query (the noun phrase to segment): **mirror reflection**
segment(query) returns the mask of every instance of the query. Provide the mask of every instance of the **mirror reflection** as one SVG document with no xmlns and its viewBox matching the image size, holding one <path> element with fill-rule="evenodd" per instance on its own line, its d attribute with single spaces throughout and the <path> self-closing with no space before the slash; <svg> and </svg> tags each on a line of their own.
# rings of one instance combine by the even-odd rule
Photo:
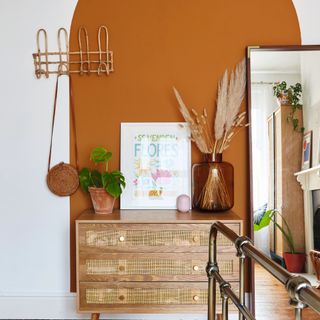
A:
<svg viewBox="0 0 320 320">
<path fill-rule="evenodd" d="M 314 250 L 320 252 L 319 233 L 320 201 L 320 145 L 319 141 L 320 127 L 319 115 L 320 111 L 320 50 L 290 50 L 251 49 L 250 54 L 250 99 L 252 144 L 251 148 L 253 195 L 254 234 L 255 244 L 268 255 L 291 272 L 302 272 L 315 273 L 309 253 Z"/>
</svg>

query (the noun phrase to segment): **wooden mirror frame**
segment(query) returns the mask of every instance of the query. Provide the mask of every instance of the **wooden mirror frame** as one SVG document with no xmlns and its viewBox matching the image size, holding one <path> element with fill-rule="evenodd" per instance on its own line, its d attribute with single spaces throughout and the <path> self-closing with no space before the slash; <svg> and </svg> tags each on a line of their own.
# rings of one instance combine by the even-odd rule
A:
<svg viewBox="0 0 320 320">
<path fill-rule="evenodd" d="M 256 51 L 289 51 L 320 51 L 320 45 L 290 45 L 274 46 L 248 46 L 246 50 L 246 56 L 247 78 L 247 102 L 248 122 L 251 123 L 252 119 L 251 114 L 251 65 L 250 60 L 251 52 Z M 249 174 L 250 206 L 250 214 L 248 226 L 249 230 L 248 234 L 251 239 L 254 240 L 253 217 L 254 212 L 253 207 L 253 188 L 252 165 L 252 128 L 250 124 L 249 128 Z M 250 305 L 251 310 L 255 315 L 255 281 L 254 262 L 250 259 L 248 263 L 249 281 Z"/>
</svg>

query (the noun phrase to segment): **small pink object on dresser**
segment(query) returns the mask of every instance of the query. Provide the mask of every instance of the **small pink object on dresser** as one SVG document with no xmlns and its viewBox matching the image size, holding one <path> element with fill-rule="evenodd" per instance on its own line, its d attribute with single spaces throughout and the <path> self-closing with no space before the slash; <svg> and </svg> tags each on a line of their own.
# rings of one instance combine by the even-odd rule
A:
<svg viewBox="0 0 320 320">
<path fill-rule="evenodd" d="M 190 208 L 191 200 L 189 196 L 185 194 L 184 194 L 177 196 L 177 210 L 181 212 L 189 212 L 190 210 Z"/>
</svg>

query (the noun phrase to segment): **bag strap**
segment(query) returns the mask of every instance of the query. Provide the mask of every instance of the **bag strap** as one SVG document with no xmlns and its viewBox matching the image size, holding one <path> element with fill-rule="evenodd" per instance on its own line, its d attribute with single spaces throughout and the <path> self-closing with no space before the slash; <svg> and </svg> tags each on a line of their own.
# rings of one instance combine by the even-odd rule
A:
<svg viewBox="0 0 320 320">
<path fill-rule="evenodd" d="M 79 158 L 78 154 L 77 137 L 76 125 L 75 110 L 73 95 L 73 89 L 71 77 L 69 77 L 70 96 L 70 102 L 71 116 L 72 126 L 74 138 L 74 144 L 75 158 L 76 168 L 79 173 Z"/>
<path fill-rule="evenodd" d="M 70 80 L 69 85 L 70 83 L 70 100 L 71 118 L 74 137 L 75 143 L 75 154 L 76 168 L 79 172 L 78 155 L 77 138 L 76 131 L 75 112 L 73 98 L 72 86 L 71 82 L 71 78 L 69 78 Z M 53 113 L 52 120 L 51 133 L 50 146 L 48 162 L 48 172 L 50 171 L 51 165 L 52 148 L 53 142 L 53 136 L 54 132 L 55 120 L 57 104 L 58 91 L 59 83 L 59 74 L 56 79 L 56 82 L 54 100 Z"/>
</svg>

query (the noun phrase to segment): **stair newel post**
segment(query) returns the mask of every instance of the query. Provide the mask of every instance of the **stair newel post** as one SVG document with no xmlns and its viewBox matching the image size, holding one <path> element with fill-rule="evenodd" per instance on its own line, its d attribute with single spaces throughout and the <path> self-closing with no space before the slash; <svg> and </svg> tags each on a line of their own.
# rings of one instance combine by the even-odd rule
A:
<svg viewBox="0 0 320 320">
<path fill-rule="evenodd" d="M 219 271 L 217 261 L 217 229 L 211 227 L 209 239 L 209 259 L 206 270 L 207 271 L 208 283 L 208 320 L 216 320 L 216 280 L 214 276 L 214 273 Z"/>
<path fill-rule="evenodd" d="M 237 255 L 239 258 L 239 269 L 240 285 L 239 300 L 241 305 L 245 307 L 245 275 L 246 271 L 245 266 L 245 261 L 246 257 L 242 249 L 243 245 L 248 244 L 252 244 L 250 239 L 242 236 L 243 237 L 238 237 L 235 242 L 235 246 L 237 250 Z M 245 320 L 245 316 L 239 312 L 239 320 Z"/>
</svg>

